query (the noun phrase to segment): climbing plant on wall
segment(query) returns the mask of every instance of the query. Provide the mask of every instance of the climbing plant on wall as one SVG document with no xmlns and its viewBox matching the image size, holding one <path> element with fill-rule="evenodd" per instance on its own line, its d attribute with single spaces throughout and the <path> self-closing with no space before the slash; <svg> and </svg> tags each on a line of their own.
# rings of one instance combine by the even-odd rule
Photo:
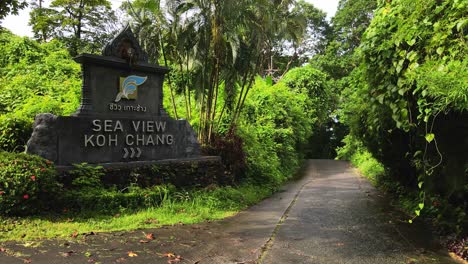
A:
<svg viewBox="0 0 468 264">
<path fill-rule="evenodd" d="M 459 0 L 447 1 L 428 0 L 424 1 L 398 0 L 381 2 L 370 25 L 367 29 L 360 47 L 361 65 L 353 73 L 357 89 L 351 93 L 364 104 L 358 105 L 355 100 L 346 106 L 348 113 L 354 112 L 357 116 L 349 117 L 352 131 L 366 144 L 368 148 L 391 172 L 397 180 L 407 186 L 417 186 L 421 191 L 421 202 L 415 212 L 418 216 L 423 208 L 426 194 L 439 194 L 456 203 L 465 199 L 467 187 L 466 172 L 468 165 L 466 151 L 468 144 L 467 138 L 468 82 L 467 42 L 468 21 L 466 17 L 468 2 Z"/>
</svg>

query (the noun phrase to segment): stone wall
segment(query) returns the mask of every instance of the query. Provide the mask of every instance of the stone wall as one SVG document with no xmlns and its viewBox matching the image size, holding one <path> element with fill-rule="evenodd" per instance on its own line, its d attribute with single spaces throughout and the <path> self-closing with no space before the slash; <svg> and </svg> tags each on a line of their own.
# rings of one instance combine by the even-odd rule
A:
<svg viewBox="0 0 468 264">
<path fill-rule="evenodd" d="M 220 157 L 212 156 L 203 156 L 203 157 L 180 159 L 155 161 L 133 162 L 127 162 L 107 164 L 100 164 L 103 168 L 105 174 L 103 178 L 104 184 L 110 186 L 114 185 L 120 189 L 124 188 L 132 184 L 136 184 L 141 187 L 146 187 L 163 184 L 172 184 L 178 187 L 204 187 L 215 184 L 218 185 L 224 185 L 233 183 L 224 175 L 224 168 Z M 59 175 L 62 182 L 68 187 L 74 178 L 69 172 L 75 167 L 71 166 L 58 166 Z"/>
</svg>

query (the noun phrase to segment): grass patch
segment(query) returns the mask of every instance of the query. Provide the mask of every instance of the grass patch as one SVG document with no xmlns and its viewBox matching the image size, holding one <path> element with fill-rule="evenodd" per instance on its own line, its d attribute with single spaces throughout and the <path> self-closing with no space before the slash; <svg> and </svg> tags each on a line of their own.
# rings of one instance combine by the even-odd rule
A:
<svg viewBox="0 0 468 264">
<path fill-rule="evenodd" d="M 376 159 L 372 155 L 363 145 L 361 141 L 350 135 L 347 135 L 343 140 L 344 146 L 337 148 L 337 159 L 345 160 L 349 160 L 355 168 L 356 167 L 360 171 L 361 175 L 365 176 L 372 184 L 374 186 L 378 187 L 381 183 L 382 179 L 385 178 L 385 169 L 383 165 Z"/>
<path fill-rule="evenodd" d="M 383 176 L 385 172 L 383 165 L 376 160 L 372 155 L 372 154 L 367 151 L 359 151 L 353 154 L 350 160 L 353 165 L 358 168 L 362 175 L 366 177 L 372 184 L 372 185 L 377 186 L 379 182 L 379 178 Z"/>
<path fill-rule="evenodd" d="M 40 239 L 61 238 L 68 238 L 74 233 L 104 232 L 130 230 L 142 228 L 151 228 L 181 223 L 190 224 L 211 220 L 222 219 L 235 214 L 239 211 L 262 200 L 273 193 L 274 188 L 267 186 L 259 186 L 251 184 L 246 184 L 236 187 L 224 187 L 220 188 L 174 192 L 164 198 L 160 205 L 144 209 L 121 208 L 119 212 L 112 215 L 89 211 L 77 213 L 72 211 L 61 214 L 47 214 L 39 216 L 23 217 L 0 217 L 0 241 L 8 241 L 12 240 L 21 241 Z"/>
</svg>

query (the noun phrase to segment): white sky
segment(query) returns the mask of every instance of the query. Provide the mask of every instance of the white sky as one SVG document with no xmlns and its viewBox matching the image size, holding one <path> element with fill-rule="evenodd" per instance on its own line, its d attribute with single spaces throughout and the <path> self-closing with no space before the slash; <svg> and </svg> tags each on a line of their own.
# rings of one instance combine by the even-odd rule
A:
<svg viewBox="0 0 468 264">
<path fill-rule="evenodd" d="M 15 16 L 11 15 L 7 16 L 2 22 L 2 26 L 7 28 L 15 34 L 22 36 L 32 36 L 32 32 L 30 26 L 28 26 L 30 8 L 27 8 L 20 11 L 18 15 Z M 327 18 L 329 19 L 335 14 L 338 4 L 338 0 L 305 0 L 305 1 L 313 4 L 313 5 L 327 13 Z M 113 4 L 113 8 L 117 8 L 124 0 L 108 0 Z M 50 0 L 45 0 L 45 5 L 49 4 Z"/>
</svg>

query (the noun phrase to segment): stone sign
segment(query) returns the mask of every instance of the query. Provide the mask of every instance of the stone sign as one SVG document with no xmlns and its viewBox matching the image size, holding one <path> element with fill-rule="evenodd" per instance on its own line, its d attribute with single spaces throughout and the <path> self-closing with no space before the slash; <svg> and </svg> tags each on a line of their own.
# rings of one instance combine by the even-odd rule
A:
<svg viewBox="0 0 468 264">
<path fill-rule="evenodd" d="M 102 56 L 87 54 L 80 55 L 74 59 L 81 64 L 83 80 L 81 105 L 75 114 L 71 116 L 55 116 L 51 114 L 41 114 L 36 117 L 33 133 L 27 145 L 27 152 L 39 155 L 53 161 L 59 165 L 68 165 L 85 162 L 90 163 L 106 163 L 186 158 L 200 156 L 200 149 L 195 133 L 186 120 L 175 120 L 168 116 L 162 105 L 163 94 L 162 89 L 164 74 L 168 72 L 167 68 L 149 64 L 147 54 L 141 48 L 128 25 L 104 48 Z"/>
</svg>

